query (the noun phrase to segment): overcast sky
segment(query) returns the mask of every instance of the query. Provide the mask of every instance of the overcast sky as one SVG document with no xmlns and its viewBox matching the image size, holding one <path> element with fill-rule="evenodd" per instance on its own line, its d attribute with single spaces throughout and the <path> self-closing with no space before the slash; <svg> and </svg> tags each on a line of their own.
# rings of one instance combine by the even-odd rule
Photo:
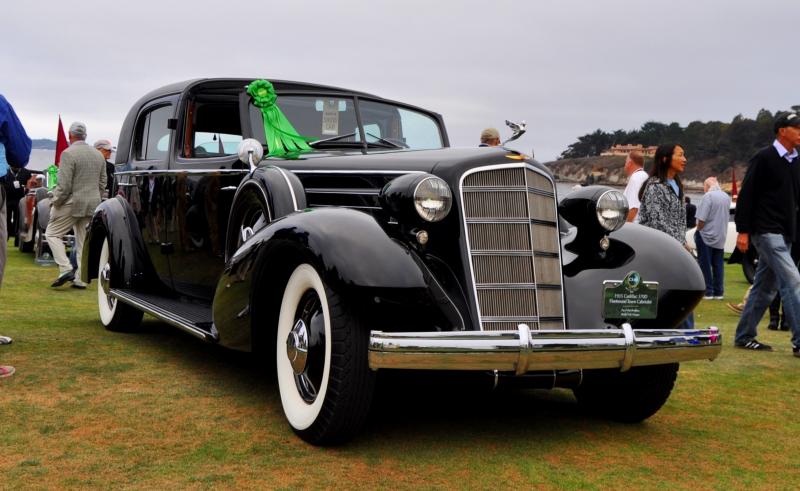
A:
<svg viewBox="0 0 800 491">
<path fill-rule="evenodd" d="M 528 121 L 528 133 L 512 146 L 529 152 L 532 147 L 540 161 L 552 160 L 579 136 L 595 130 L 634 129 L 649 120 L 686 124 L 695 120 L 730 120 L 739 113 L 752 118 L 762 106 L 773 111 L 799 104 L 797 40 L 800 0 L 668 0 L 388 1 L 206 1 L 140 0 L 123 3 L 89 0 L 78 1 L 3 1 L 0 35 L 0 92 L 10 99 L 32 138 L 55 138 L 58 113 L 66 126 L 75 119 L 87 123 L 90 140 L 110 137 L 116 145 L 122 121 L 132 103 L 149 90 L 179 80 L 201 77 L 244 77 L 306 81 L 351 88 L 433 109 L 444 116 L 453 146 L 474 146 L 483 127 L 496 126 L 505 134 L 504 119 Z"/>
</svg>

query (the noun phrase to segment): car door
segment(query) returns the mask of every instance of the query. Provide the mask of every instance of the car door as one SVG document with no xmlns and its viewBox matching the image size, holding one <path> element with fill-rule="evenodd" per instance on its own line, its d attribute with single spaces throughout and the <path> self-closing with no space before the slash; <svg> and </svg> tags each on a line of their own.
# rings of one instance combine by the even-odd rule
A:
<svg viewBox="0 0 800 491">
<path fill-rule="evenodd" d="M 242 139 L 242 126 L 239 116 L 239 97 L 200 91 L 193 92 L 182 104 L 177 131 L 178 143 L 174 160 L 170 165 L 169 180 L 165 184 L 173 201 L 166 216 L 165 246 L 169 251 L 169 260 L 173 287 L 179 295 L 210 303 L 223 268 L 228 218 L 236 189 L 248 170 L 238 161 L 237 148 Z"/>
<path fill-rule="evenodd" d="M 166 238 L 166 217 L 169 212 L 170 193 L 168 172 L 172 133 L 168 121 L 174 118 L 177 95 L 157 99 L 143 106 L 138 115 L 134 128 L 134 137 L 128 161 L 123 171 L 118 173 L 118 185 L 133 209 L 150 259 L 159 278 L 166 286 L 171 287 L 172 283 L 167 255 L 162 244 Z"/>
</svg>

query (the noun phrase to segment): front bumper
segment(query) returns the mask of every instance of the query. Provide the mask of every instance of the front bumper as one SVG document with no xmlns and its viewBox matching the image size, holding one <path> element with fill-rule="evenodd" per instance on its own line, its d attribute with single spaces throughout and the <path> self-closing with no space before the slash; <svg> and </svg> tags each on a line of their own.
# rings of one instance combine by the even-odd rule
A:
<svg viewBox="0 0 800 491">
<path fill-rule="evenodd" d="M 634 366 L 662 364 L 704 359 L 713 360 L 720 354 L 722 339 L 717 327 L 703 329 L 635 330 L 627 323 L 620 328 L 600 330 L 531 330 L 526 324 L 520 324 L 517 331 L 418 332 L 393 332 L 371 331 L 368 363 L 371 369 L 490 370 L 523 374 L 530 371 L 547 370 L 615 368 L 625 371 Z"/>
</svg>

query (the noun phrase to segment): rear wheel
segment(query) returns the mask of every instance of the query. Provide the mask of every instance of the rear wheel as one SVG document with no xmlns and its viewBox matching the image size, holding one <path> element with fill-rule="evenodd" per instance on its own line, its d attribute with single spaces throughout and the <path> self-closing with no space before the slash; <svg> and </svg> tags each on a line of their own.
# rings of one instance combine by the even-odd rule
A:
<svg viewBox="0 0 800 491">
<path fill-rule="evenodd" d="M 361 427 L 366 419 L 371 402 L 374 385 L 374 374 L 368 367 L 368 333 L 336 293 L 325 286 L 315 268 L 308 264 L 301 264 L 295 269 L 287 283 L 282 300 L 277 332 L 276 367 L 282 405 L 287 419 L 294 432 L 308 442 L 317 445 L 336 444 L 351 438 Z"/>
<path fill-rule="evenodd" d="M 680 364 L 674 364 L 633 367 L 628 372 L 621 372 L 616 369 L 586 370 L 581 385 L 573 390 L 579 404 L 591 412 L 610 419 L 626 423 L 638 423 L 655 414 L 667 400 L 674 386 Z"/>
<path fill-rule="evenodd" d="M 103 241 L 99 262 L 97 285 L 99 317 L 106 329 L 113 331 L 132 331 L 139 327 L 143 316 L 143 312 L 119 301 L 110 295 L 111 282 L 114 274 L 118 274 L 111 265 L 108 239 Z"/>
</svg>

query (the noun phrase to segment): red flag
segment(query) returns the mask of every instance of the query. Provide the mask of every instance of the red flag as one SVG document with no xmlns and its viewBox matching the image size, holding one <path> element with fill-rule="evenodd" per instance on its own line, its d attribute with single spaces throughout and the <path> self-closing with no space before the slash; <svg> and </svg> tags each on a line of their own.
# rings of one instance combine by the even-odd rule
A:
<svg viewBox="0 0 800 491">
<path fill-rule="evenodd" d="M 59 167 L 60 163 L 61 153 L 69 146 L 63 127 L 61 119 L 59 114 L 56 146 L 55 157 L 55 165 Z"/>
<path fill-rule="evenodd" d="M 732 179 L 731 194 L 733 199 L 735 200 L 738 196 L 738 192 L 736 179 L 735 174 L 735 170 L 732 166 Z"/>
</svg>

